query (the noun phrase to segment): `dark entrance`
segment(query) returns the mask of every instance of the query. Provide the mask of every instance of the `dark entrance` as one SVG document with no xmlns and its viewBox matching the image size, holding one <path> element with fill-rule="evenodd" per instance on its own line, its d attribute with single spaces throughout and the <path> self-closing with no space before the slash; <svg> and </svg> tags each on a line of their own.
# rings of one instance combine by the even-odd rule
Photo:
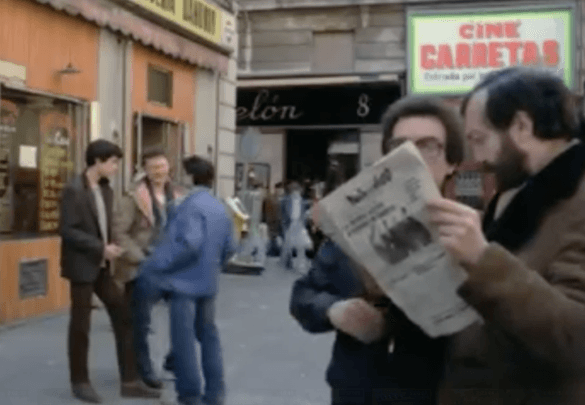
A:
<svg viewBox="0 0 585 405">
<path fill-rule="evenodd" d="M 287 132 L 286 143 L 286 152 L 287 156 L 286 169 L 286 176 L 287 180 L 291 180 L 302 181 L 306 179 L 315 180 L 321 180 L 325 179 L 327 164 L 328 137 L 324 131 L 298 130 L 292 130 Z"/>
<path fill-rule="evenodd" d="M 359 134 L 355 131 L 325 130 L 291 130 L 287 132 L 286 149 L 286 179 L 301 181 L 309 180 L 312 182 L 325 180 L 328 166 L 331 160 L 336 160 L 341 166 L 345 173 L 345 178 L 351 178 L 358 172 L 359 158 L 359 151 L 357 146 L 359 142 Z"/>
</svg>

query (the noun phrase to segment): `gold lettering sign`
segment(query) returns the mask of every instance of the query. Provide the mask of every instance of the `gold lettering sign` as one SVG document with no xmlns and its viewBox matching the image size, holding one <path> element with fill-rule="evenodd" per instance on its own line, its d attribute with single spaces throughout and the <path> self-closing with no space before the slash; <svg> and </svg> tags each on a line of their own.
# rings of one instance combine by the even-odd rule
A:
<svg viewBox="0 0 585 405">
<path fill-rule="evenodd" d="M 173 0 L 150 0 L 150 2 L 159 8 L 164 11 L 175 13 L 175 1 Z"/>
<path fill-rule="evenodd" d="M 198 0 L 184 0 L 183 15 L 183 19 L 194 26 L 209 33 L 214 33 L 217 29 L 216 25 L 217 23 L 217 12 L 206 4 Z"/>
<path fill-rule="evenodd" d="M 53 232 L 58 231 L 60 215 L 60 201 L 61 193 L 69 176 L 75 168 L 69 150 L 73 141 L 76 137 L 70 115 L 57 111 L 45 111 L 41 117 L 41 129 L 43 136 L 40 159 L 40 175 L 39 224 L 39 232 Z"/>
<path fill-rule="evenodd" d="M 129 0 L 132 2 L 160 16 L 205 39 L 217 44 L 221 43 L 222 17 L 222 11 L 221 9 L 202 0 Z"/>
</svg>

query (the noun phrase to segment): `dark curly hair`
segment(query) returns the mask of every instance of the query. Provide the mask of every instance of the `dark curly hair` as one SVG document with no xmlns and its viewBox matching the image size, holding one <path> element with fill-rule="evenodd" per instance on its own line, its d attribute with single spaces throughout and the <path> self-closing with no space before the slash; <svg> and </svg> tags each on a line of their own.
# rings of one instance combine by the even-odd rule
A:
<svg viewBox="0 0 585 405">
<path fill-rule="evenodd" d="M 439 98 L 428 96 L 407 96 L 391 105 L 383 117 L 382 122 L 383 133 L 382 150 L 385 155 L 390 151 L 390 141 L 393 137 L 393 132 L 394 128 L 400 119 L 416 116 L 430 116 L 438 118 L 446 129 L 446 143 L 445 147 L 446 159 L 449 164 L 456 165 L 460 164 L 464 158 L 464 146 L 461 122 L 460 118 L 454 109 Z"/>
</svg>

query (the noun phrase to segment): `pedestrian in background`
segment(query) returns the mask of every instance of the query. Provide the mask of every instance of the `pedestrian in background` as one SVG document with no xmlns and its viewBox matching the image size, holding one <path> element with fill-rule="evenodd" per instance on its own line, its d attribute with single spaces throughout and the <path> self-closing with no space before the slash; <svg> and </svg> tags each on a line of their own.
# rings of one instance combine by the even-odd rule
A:
<svg viewBox="0 0 585 405">
<path fill-rule="evenodd" d="M 283 246 L 281 250 L 281 265 L 288 269 L 292 269 L 294 264 L 302 264 L 306 261 L 305 252 L 312 247 L 312 242 L 309 236 L 306 228 L 307 220 L 307 212 L 310 207 L 310 202 L 304 199 L 302 195 L 302 188 L 299 182 L 291 181 L 288 187 L 288 194 L 281 200 L 281 215 L 284 233 L 284 237 Z"/>
<path fill-rule="evenodd" d="M 141 273 L 138 278 L 135 293 L 149 294 L 153 290 L 170 292 L 171 338 L 178 398 L 181 405 L 222 405 L 225 400 L 225 386 L 222 353 L 218 330 L 215 321 L 215 302 L 220 271 L 236 250 L 231 220 L 223 203 L 211 194 L 214 175 L 213 164 L 194 155 L 184 161 L 185 171 L 192 176 L 194 188 L 175 209 L 159 242 L 152 253 L 141 266 Z M 197 340 L 201 347 L 201 366 L 205 383 L 203 390 L 195 346 Z"/>
<path fill-rule="evenodd" d="M 405 316 L 383 293 L 368 274 L 357 265 L 330 239 L 325 239 L 308 274 L 294 283 L 290 301 L 290 312 L 305 330 L 312 333 L 337 332 L 326 379 L 331 389 L 331 405 L 388 405 L 400 402 L 399 398 L 412 405 L 435 404 L 435 394 L 442 374 L 445 339 L 431 339 Z M 420 151 L 440 190 L 462 161 L 464 150 L 461 123 L 455 111 L 439 99 L 426 97 L 407 97 L 392 105 L 383 118 L 383 135 L 382 152 L 386 154 L 406 141 L 412 141 Z M 339 168 L 332 166 L 329 171 L 326 190 L 330 192 L 346 180 Z"/>
<path fill-rule="evenodd" d="M 145 174 L 134 186 L 133 190 L 121 199 L 114 221 L 114 236 L 125 252 L 117 259 L 116 266 L 115 280 L 125 286 L 126 303 L 131 309 L 133 317 L 134 342 L 135 346 L 138 370 L 144 382 L 151 388 L 161 389 L 164 385 L 153 369 L 148 340 L 148 335 L 150 328 L 152 307 L 157 303 L 150 301 L 137 301 L 132 298 L 138 267 L 150 253 L 159 234 L 166 224 L 168 214 L 175 200 L 185 193 L 181 187 L 172 184 L 169 174 L 169 163 L 163 148 L 154 147 L 145 150 L 142 159 L 142 164 Z"/>
<path fill-rule="evenodd" d="M 269 243 L 267 251 L 267 256 L 278 256 L 280 252 L 280 248 L 278 242 L 278 238 L 281 234 L 280 199 L 280 193 L 279 189 L 282 187 L 282 183 L 277 183 L 274 187 L 274 192 L 269 192 L 267 193 L 263 203 L 263 222 L 267 224 L 269 235 Z"/>
<path fill-rule="evenodd" d="M 112 262 L 123 253 L 123 249 L 112 240 L 112 214 L 114 202 L 113 191 L 109 184 L 109 180 L 118 170 L 119 160 L 124 155 L 118 146 L 105 140 L 96 140 L 89 145 L 86 152 L 87 169 L 80 175 L 76 177 L 64 188 L 61 201 L 60 232 L 62 239 L 62 276 L 70 280 L 71 298 L 71 314 L 68 339 L 68 353 L 71 384 L 74 397 L 89 403 L 101 403 L 101 399 L 90 383 L 88 368 L 90 321 L 92 306 L 92 297 L 94 292 L 105 305 L 114 330 L 119 369 L 122 381 L 121 395 L 125 397 L 158 398 L 160 393 L 148 388 L 139 378 L 136 367 L 132 334 L 131 316 L 122 291 L 115 283 L 111 273 Z"/>
</svg>

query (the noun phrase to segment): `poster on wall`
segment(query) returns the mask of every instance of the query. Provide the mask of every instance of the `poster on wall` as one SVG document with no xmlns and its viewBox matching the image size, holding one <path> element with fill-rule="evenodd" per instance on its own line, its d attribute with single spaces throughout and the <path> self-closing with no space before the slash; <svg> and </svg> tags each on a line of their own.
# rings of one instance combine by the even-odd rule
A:
<svg viewBox="0 0 585 405">
<path fill-rule="evenodd" d="M 41 114 L 41 127 L 42 141 L 40 165 L 41 167 L 39 213 L 39 232 L 54 232 L 58 230 L 59 222 L 59 204 L 61 192 L 68 178 L 68 173 L 75 168 L 69 152 L 73 137 L 71 118 L 68 114 L 55 111 L 51 111 Z"/>
<path fill-rule="evenodd" d="M 557 8 L 551 9 L 537 8 L 532 11 L 496 10 L 485 9 L 456 12 L 428 11 L 409 11 L 407 27 L 409 63 L 408 68 L 408 92 L 415 94 L 462 94 L 468 92 L 489 72 L 512 66 L 522 66 L 544 69 L 553 73 L 564 80 L 569 89 L 574 87 L 574 60 L 576 35 L 574 29 L 574 8 Z"/>
</svg>

